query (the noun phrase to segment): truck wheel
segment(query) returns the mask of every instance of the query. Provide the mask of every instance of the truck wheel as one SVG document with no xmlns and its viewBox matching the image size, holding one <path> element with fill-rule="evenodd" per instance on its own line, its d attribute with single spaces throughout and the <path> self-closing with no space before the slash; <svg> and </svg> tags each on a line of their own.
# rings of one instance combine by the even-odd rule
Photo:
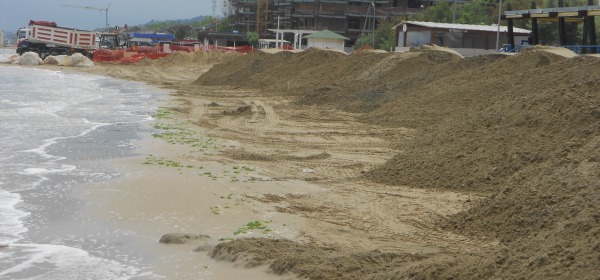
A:
<svg viewBox="0 0 600 280">
<path fill-rule="evenodd" d="M 60 54 L 63 55 L 69 55 L 69 53 L 67 51 L 63 50 L 63 52 L 62 50 Z"/>
<path fill-rule="evenodd" d="M 55 50 L 54 50 L 49 54 L 52 56 L 57 56 L 58 54 L 59 53 Z"/>
</svg>

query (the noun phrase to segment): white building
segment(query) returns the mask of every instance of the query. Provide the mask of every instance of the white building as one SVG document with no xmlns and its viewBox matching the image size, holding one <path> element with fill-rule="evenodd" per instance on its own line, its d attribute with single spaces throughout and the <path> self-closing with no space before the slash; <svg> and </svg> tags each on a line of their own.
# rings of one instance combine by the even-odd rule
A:
<svg viewBox="0 0 600 280">
<path fill-rule="evenodd" d="M 302 37 L 307 39 L 307 46 L 308 48 L 312 47 L 334 49 L 344 51 L 344 42 L 350 39 L 326 29 L 321 31 Z"/>
<path fill-rule="evenodd" d="M 479 55 L 496 51 L 496 39 L 499 34 L 499 47 L 507 42 L 508 30 L 507 26 L 487 25 L 459 24 L 430 22 L 404 21 L 394 27 L 396 32 L 397 40 L 396 51 L 403 51 L 422 45 L 436 45 L 451 48 L 465 56 Z M 531 31 L 519 28 L 513 28 L 515 43 L 517 45 L 527 44 Z"/>
</svg>

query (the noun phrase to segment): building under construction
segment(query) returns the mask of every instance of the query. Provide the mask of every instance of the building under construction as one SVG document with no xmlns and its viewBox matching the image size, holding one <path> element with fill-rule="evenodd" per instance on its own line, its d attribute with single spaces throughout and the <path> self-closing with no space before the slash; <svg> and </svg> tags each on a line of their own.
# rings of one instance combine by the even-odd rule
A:
<svg viewBox="0 0 600 280">
<path fill-rule="evenodd" d="M 349 38 L 354 42 L 361 33 L 370 33 L 380 20 L 413 14 L 436 1 L 402 0 L 229 0 L 231 16 L 235 18 L 236 29 L 242 31 L 257 31 L 262 37 L 269 35 L 269 29 L 323 30 L 328 29 Z"/>
</svg>

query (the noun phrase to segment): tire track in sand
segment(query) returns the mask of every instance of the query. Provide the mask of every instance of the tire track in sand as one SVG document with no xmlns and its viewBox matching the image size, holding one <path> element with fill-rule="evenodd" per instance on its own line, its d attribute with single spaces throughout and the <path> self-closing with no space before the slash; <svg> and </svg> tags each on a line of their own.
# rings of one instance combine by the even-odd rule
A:
<svg viewBox="0 0 600 280">
<path fill-rule="evenodd" d="M 191 109 L 188 115 L 188 119 L 192 121 L 196 122 L 200 121 L 207 111 L 208 103 L 208 102 L 209 101 L 200 99 L 190 98 L 191 105 Z"/>
</svg>

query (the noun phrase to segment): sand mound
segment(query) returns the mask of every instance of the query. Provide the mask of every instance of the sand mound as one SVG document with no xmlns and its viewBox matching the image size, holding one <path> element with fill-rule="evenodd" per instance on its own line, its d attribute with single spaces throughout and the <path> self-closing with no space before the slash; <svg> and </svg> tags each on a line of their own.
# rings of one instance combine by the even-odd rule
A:
<svg viewBox="0 0 600 280">
<path fill-rule="evenodd" d="M 183 52 L 174 52 L 165 57 L 157 59 L 156 59 L 154 64 L 158 66 L 175 65 L 189 64 L 192 60 L 192 55 L 191 53 Z"/>
<path fill-rule="evenodd" d="M 405 79 L 410 79 L 415 83 L 425 84 L 430 82 L 429 77 L 435 80 L 436 76 L 426 75 L 421 71 L 431 71 L 430 67 L 448 62 L 462 60 L 460 56 L 444 51 L 421 49 L 414 52 L 402 53 L 383 53 L 363 51 L 348 55 L 336 51 L 312 48 L 299 53 L 283 52 L 272 54 L 261 52 L 254 52 L 242 57 L 217 65 L 193 83 L 199 85 L 224 85 L 238 87 L 256 88 L 270 92 L 281 92 L 302 96 L 298 103 L 306 105 L 317 104 L 337 104 L 346 110 L 353 110 L 362 111 L 371 110 L 385 101 L 383 92 L 387 92 L 388 84 L 401 77 Z M 373 104 L 364 106 L 359 103 L 365 100 L 371 100 Z M 350 98 L 347 103 L 339 103 L 340 98 Z M 355 92 L 359 96 L 347 96 Z M 357 77 L 362 83 L 356 82 Z M 406 71 L 410 67 L 410 72 Z"/>
<path fill-rule="evenodd" d="M 577 56 L 579 55 L 574 52 L 566 48 L 560 47 L 535 46 L 534 46 L 526 48 L 521 51 L 524 52 L 546 52 L 561 56 L 567 58 L 572 58 Z"/>
<path fill-rule="evenodd" d="M 393 254 L 376 251 L 366 252 L 344 252 L 337 248 L 303 245 L 288 240 L 274 239 L 261 239 L 252 238 L 248 239 L 240 239 L 217 245 L 210 254 L 215 259 L 241 262 L 247 266 L 256 266 L 269 263 L 269 268 L 277 274 L 292 273 L 310 279 L 366 279 L 370 276 L 376 276 L 394 266 L 400 267 L 406 262 L 420 259 L 420 257 L 407 254 Z"/>
<path fill-rule="evenodd" d="M 142 58 L 142 59 L 135 63 L 136 66 L 150 66 L 154 64 L 153 60 L 147 57 Z"/>
<path fill-rule="evenodd" d="M 280 52 L 272 54 L 263 52 L 252 52 L 248 54 L 215 66 L 208 72 L 195 81 L 194 84 L 201 85 L 216 85 L 241 86 L 252 88 L 268 88 L 281 87 L 281 85 L 272 85 L 284 78 L 278 76 L 288 77 L 298 73 L 304 70 L 301 66 L 309 66 L 314 67 L 332 60 L 335 60 L 344 54 L 335 51 L 310 49 L 301 53 L 284 52 Z M 302 65 L 294 65 L 294 63 L 302 63 Z"/>
<path fill-rule="evenodd" d="M 193 64 L 194 63 L 206 65 L 210 65 L 225 62 L 246 55 L 238 52 L 232 52 L 220 51 L 216 51 L 204 52 L 197 52 L 193 53 L 192 60 Z"/>
<path fill-rule="evenodd" d="M 400 153 L 384 164 L 365 174 L 366 178 L 384 184 L 480 193 L 489 197 L 479 205 L 440 224 L 460 234 L 469 234 L 499 240 L 501 245 L 484 252 L 445 259 L 433 258 L 412 267 L 410 272 L 398 267 L 387 269 L 378 280 L 408 277 L 459 278 L 515 278 L 562 279 L 585 278 L 600 274 L 597 261 L 600 257 L 600 215 L 598 211 L 600 172 L 600 100 L 597 96 L 600 83 L 597 70 L 600 66 L 600 59 L 588 56 L 573 57 L 562 50 L 533 48 L 513 56 L 493 54 L 465 59 L 447 51 L 420 49 L 405 53 L 381 54 L 362 52 L 338 56 L 316 50 L 297 54 L 274 55 L 256 52 L 219 65 L 197 80 L 197 84 L 227 85 L 269 88 L 268 94 L 297 94 L 297 105 L 319 106 L 363 113 L 362 121 L 392 127 L 409 127 L 417 131 L 413 139 L 395 142 Z"/>
<path fill-rule="evenodd" d="M 597 189 L 598 175 L 587 171 L 597 165 L 599 131 L 600 101 L 595 97 L 599 84 L 593 71 L 600 65 L 600 60 L 576 58 L 567 60 L 563 57 L 546 52 L 527 52 L 491 64 L 484 70 L 465 71 L 438 81 L 413 94 L 392 102 L 376 116 L 395 115 L 394 122 L 413 124 L 409 119 L 418 119 L 418 124 L 424 127 L 414 142 L 400 143 L 399 148 L 405 152 L 396 156 L 384 165 L 370 172 L 369 178 L 383 183 L 490 193 L 490 198 L 468 212 L 459 214 L 447 226 L 455 230 L 499 239 L 507 246 L 506 251 L 488 256 L 480 262 L 490 266 L 483 270 L 498 277 L 517 276 L 532 268 L 539 277 L 586 275 L 576 273 L 577 269 L 598 272 L 588 261 L 600 256 L 595 240 L 600 231 L 598 216 L 594 200 L 600 194 Z"/>
<path fill-rule="evenodd" d="M 159 67 L 170 66 L 205 65 L 210 65 L 220 63 L 243 55 L 243 54 L 236 52 L 213 51 L 207 52 L 200 51 L 191 53 L 185 52 L 175 52 L 165 57 L 154 60 L 147 58 L 141 60 L 134 64 L 137 66 L 155 66 Z"/>
<path fill-rule="evenodd" d="M 193 52 L 195 53 L 179 52 L 173 53 L 165 57 L 153 60 L 147 57 L 142 59 L 136 63 L 112 64 L 98 64 L 106 67 L 99 67 L 91 71 L 100 74 L 104 74 L 113 77 L 124 79 L 146 81 L 155 84 L 169 85 L 188 84 L 216 64 L 228 61 L 244 55 L 239 53 L 233 52 L 212 51 L 210 52 Z"/>
<path fill-rule="evenodd" d="M 275 48 L 267 48 L 265 49 L 260 49 L 260 51 L 271 54 L 273 54 L 281 52 L 285 52 L 286 50 Z"/>
<path fill-rule="evenodd" d="M 447 52 L 460 57 L 464 57 L 461 54 L 454 50 L 450 48 L 434 45 L 423 45 L 417 48 L 411 49 L 411 51 L 440 51 Z"/>
</svg>

